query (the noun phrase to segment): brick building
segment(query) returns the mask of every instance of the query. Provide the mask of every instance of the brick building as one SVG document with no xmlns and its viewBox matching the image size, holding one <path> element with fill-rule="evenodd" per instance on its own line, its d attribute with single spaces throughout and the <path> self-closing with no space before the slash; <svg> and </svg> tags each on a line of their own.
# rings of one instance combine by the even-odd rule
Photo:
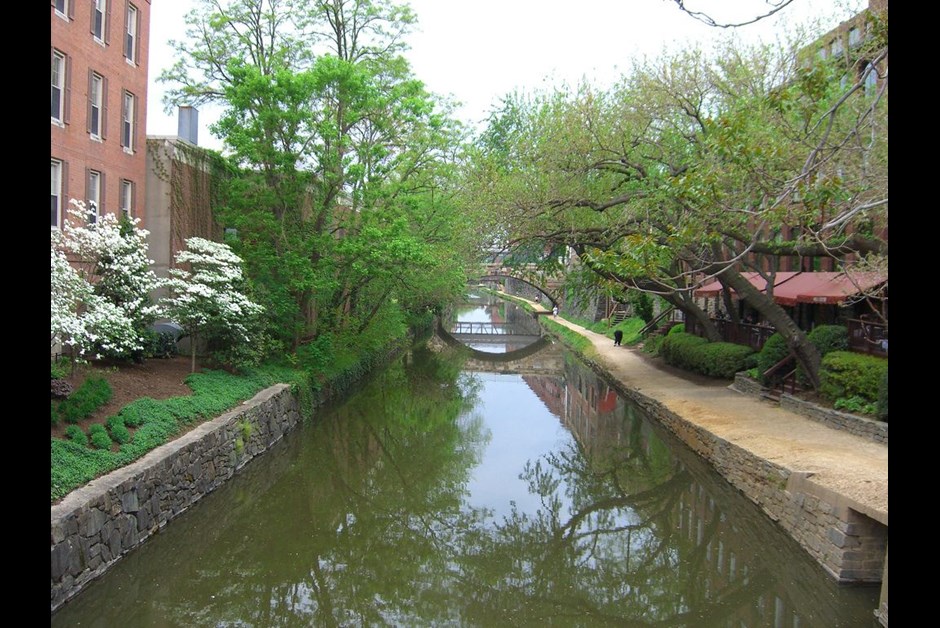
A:
<svg viewBox="0 0 940 628">
<path fill-rule="evenodd" d="M 51 0 L 51 227 L 61 227 L 70 198 L 84 200 L 93 216 L 119 212 L 141 220 L 140 227 L 147 227 L 144 208 L 146 161 L 145 131 L 148 76 L 148 55 L 151 0 Z"/>
</svg>

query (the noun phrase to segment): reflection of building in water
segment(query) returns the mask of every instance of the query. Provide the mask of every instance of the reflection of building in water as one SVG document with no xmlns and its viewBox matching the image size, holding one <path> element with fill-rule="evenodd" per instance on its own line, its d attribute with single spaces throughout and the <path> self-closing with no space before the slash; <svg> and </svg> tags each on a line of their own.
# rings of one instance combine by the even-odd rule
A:
<svg viewBox="0 0 940 628">
<path fill-rule="evenodd" d="M 619 396 L 605 381 L 588 368 L 567 363 L 565 391 L 552 391 L 552 399 L 564 398 L 564 411 L 558 414 L 574 436 L 593 467 L 601 466 L 616 479 L 615 493 L 629 493 L 629 505 L 609 514 L 645 521 L 653 539 L 672 539 L 664 545 L 675 548 L 674 577 L 685 584 L 682 607 L 703 610 L 703 625 L 740 626 L 804 626 L 871 625 L 871 609 L 866 609 L 866 590 L 844 591 L 790 538 L 686 446 L 651 422 L 639 407 Z M 543 383 L 541 398 L 549 398 L 547 385 Z"/>
<path fill-rule="evenodd" d="M 563 376 L 537 375 L 524 375 L 522 379 L 551 412 L 560 417 L 564 415 L 565 405 L 565 380 Z"/>
</svg>

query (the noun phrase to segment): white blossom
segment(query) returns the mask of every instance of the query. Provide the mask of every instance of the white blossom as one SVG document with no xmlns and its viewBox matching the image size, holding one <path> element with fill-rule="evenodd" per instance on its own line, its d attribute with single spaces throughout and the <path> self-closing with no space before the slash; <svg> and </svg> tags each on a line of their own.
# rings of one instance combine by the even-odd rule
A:
<svg viewBox="0 0 940 628">
<path fill-rule="evenodd" d="M 164 306 L 173 319 L 192 334 L 221 331 L 248 340 L 250 332 L 250 322 L 264 310 L 261 306 L 251 301 L 239 288 L 242 280 L 241 259 L 227 245 L 192 236 L 186 240 L 187 249 L 179 252 L 175 257 L 177 265 L 189 264 L 190 270 L 175 267 L 169 271 L 171 277 L 166 281 L 171 295 L 164 300 Z"/>
</svg>

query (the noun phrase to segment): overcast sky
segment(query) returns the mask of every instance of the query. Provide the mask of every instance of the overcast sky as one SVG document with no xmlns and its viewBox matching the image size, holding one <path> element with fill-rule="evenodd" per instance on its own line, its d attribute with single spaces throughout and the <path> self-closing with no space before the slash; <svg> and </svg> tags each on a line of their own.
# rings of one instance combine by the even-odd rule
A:
<svg viewBox="0 0 940 628">
<path fill-rule="evenodd" d="M 413 73 L 433 92 L 463 102 L 456 115 L 469 124 L 480 122 L 501 96 L 517 89 L 530 91 L 565 82 L 575 84 L 583 78 L 603 87 L 611 84 L 628 65 L 631 58 L 654 54 L 687 41 L 711 41 L 726 35 L 729 31 L 704 25 L 679 10 L 671 0 L 517 0 L 409 0 L 419 22 L 409 41 Z M 177 116 L 163 114 L 164 85 L 154 81 L 161 71 L 173 63 L 173 54 L 166 40 L 185 36 L 184 16 L 194 4 L 194 0 L 152 0 L 151 15 L 148 104 L 146 129 L 148 135 L 177 135 Z M 746 38 L 772 38 L 773 32 L 788 23 L 803 22 L 815 16 L 825 19 L 830 29 L 868 4 L 859 0 L 798 0 L 772 18 L 736 30 Z M 689 0 L 686 5 L 732 21 L 747 19 L 765 5 L 764 0 Z M 222 142 L 210 135 L 208 127 L 219 113 L 204 106 L 199 113 L 199 145 L 221 150 Z"/>
</svg>

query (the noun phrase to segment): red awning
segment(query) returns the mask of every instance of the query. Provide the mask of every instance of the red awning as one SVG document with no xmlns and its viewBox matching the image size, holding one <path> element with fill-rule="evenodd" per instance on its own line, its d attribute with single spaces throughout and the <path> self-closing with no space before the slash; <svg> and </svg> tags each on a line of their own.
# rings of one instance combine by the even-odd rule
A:
<svg viewBox="0 0 940 628">
<path fill-rule="evenodd" d="M 848 274 L 844 272 L 803 272 L 785 283 L 774 287 L 774 299 L 778 304 L 790 306 L 802 303 L 827 304 L 831 305 L 841 303 L 849 297 L 874 288 L 886 281 L 887 277 L 883 274 L 871 272 L 858 272 Z"/>
<path fill-rule="evenodd" d="M 721 283 L 716 279 L 701 286 L 693 291 L 693 296 L 709 298 L 718 296 L 722 289 Z M 746 272 L 741 274 L 756 288 L 760 291 L 765 291 L 767 286 L 766 280 L 757 272 Z M 775 295 L 778 286 L 788 281 L 801 273 L 797 272 L 785 271 L 787 272 L 778 272 L 775 277 L 774 286 Z"/>
</svg>

